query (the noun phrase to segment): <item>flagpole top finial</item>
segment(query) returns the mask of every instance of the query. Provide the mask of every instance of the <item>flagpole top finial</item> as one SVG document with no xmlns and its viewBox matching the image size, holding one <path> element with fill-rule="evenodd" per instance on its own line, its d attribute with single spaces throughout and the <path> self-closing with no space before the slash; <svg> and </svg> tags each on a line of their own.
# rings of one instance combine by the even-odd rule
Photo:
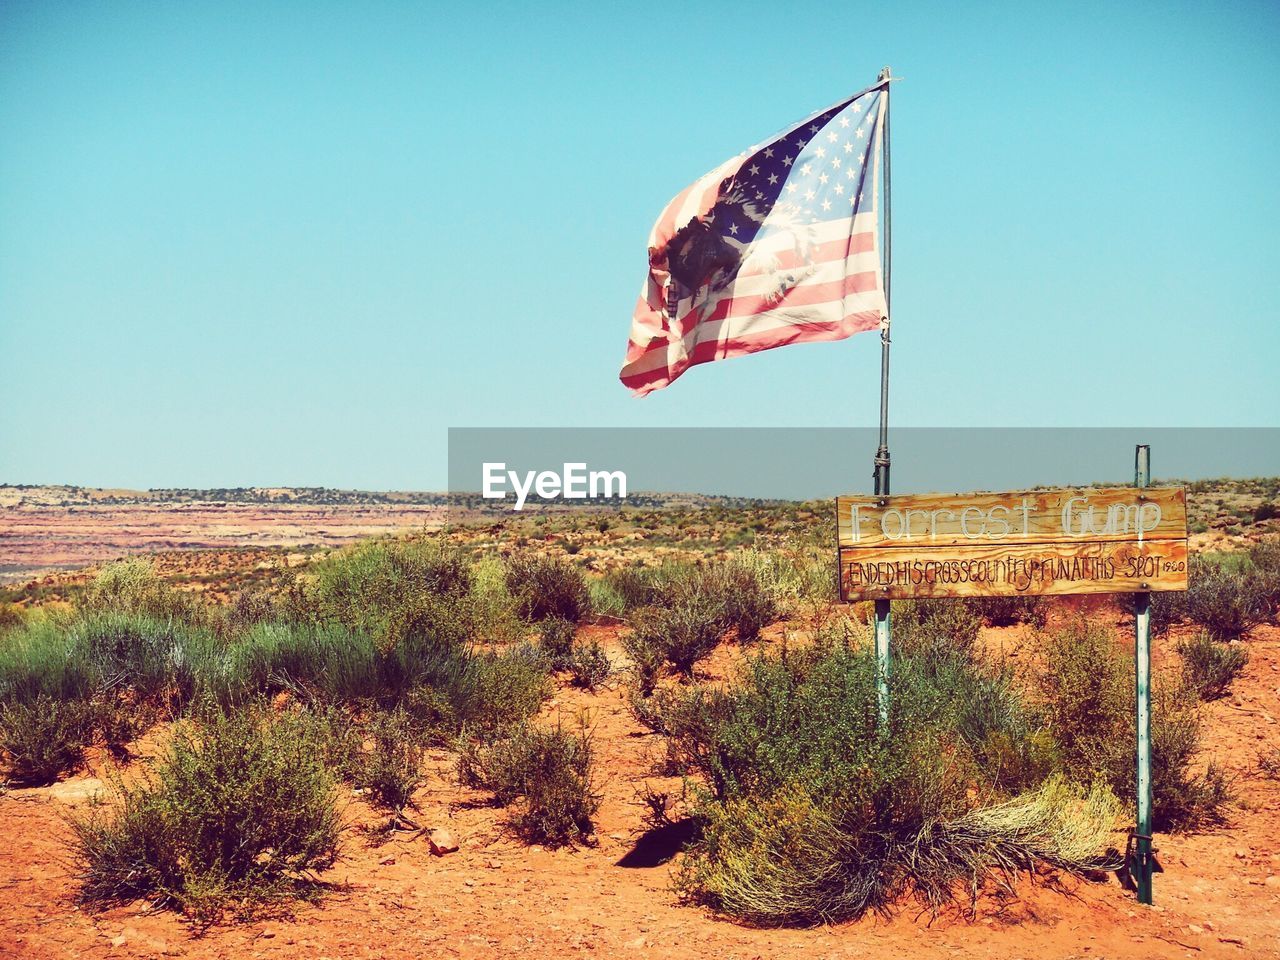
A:
<svg viewBox="0 0 1280 960">
<path fill-rule="evenodd" d="M 891 79 L 891 68 L 886 64 L 881 70 L 877 78 L 878 82 L 886 81 Z"/>
</svg>

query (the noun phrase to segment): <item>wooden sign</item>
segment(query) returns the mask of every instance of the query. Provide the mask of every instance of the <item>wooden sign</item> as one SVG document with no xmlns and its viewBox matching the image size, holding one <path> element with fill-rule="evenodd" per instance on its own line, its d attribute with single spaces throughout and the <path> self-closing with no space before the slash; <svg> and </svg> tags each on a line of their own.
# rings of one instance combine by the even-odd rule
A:
<svg viewBox="0 0 1280 960">
<path fill-rule="evenodd" d="M 836 498 L 841 592 L 843 600 L 925 597 L 1052 595 L 1186 590 L 1187 562 L 1185 492 L 1180 488 L 1111 488 L 1070 488 L 1016 492 L 903 496 L 852 496 Z"/>
</svg>

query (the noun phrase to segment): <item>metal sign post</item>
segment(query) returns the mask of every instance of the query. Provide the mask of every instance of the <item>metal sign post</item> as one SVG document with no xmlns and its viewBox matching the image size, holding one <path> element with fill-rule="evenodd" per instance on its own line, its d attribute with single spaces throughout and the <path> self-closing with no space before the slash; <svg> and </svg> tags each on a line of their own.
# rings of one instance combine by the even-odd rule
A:
<svg viewBox="0 0 1280 960">
<path fill-rule="evenodd" d="M 881 145 L 884 189 L 883 200 L 883 279 L 886 315 L 881 323 L 881 387 L 879 443 L 874 462 L 874 491 L 877 496 L 887 496 L 890 492 L 890 457 L 888 445 L 888 408 L 889 386 L 891 261 L 891 187 L 889 133 L 889 106 L 891 70 L 886 65 L 877 79 L 884 84 L 883 141 Z M 881 731 L 887 731 L 889 711 L 889 694 L 891 615 L 891 600 L 875 599 L 874 641 L 875 645 L 878 712 Z"/>
<path fill-rule="evenodd" d="M 1133 862 L 1128 866 L 1136 887 L 1138 902 L 1151 905 L 1153 869 L 1151 820 L 1152 802 L 1150 719 L 1151 715 L 1150 681 L 1151 665 L 1150 634 L 1150 592 L 1144 591 L 1134 595 L 1135 627 L 1136 739 L 1136 760 L 1137 818 L 1133 848 Z M 1135 459 L 1135 487 L 1146 488 L 1150 481 L 1150 449 L 1148 445 L 1137 445 Z"/>
</svg>

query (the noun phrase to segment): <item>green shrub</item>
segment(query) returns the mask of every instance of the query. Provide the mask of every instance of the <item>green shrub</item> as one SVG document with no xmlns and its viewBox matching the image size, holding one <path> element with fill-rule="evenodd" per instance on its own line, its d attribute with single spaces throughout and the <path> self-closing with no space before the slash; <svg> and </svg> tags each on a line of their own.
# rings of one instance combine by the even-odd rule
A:
<svg viewBox="0 0 1280 960">
<path fill-rule="evenodd" d="M 468 596 L 472 583 L 471 567 L 459 550 L 438 539 L 401 541 L 375 540 L 333 554 L 311 566 L 312 581 L 304 591 L 318 618 L 336 621 L 358 631 L 380 634 L 393 613 L 405 605 L 422 598 L 430 598 L 440 601 L 460 601 Z"/>
<path fill-rule="evenodd" d="M 282 612 L 270 594 L 259 591 L 241 590 L 236 595 L 226 614 L 225 625 L 228 632 L 234 634 L 254 625 L 275 620 L 282 619 Z"/>
<path fill-rule="evenodd" d="M 1236 802 L 1233 780 L 1221 766 L 1211 761 L 1199 772 L 1201 728 L 1202 724 L 1197 694 L 1188 684 L 1158 684 L 1153 691 L 1151 735 L 1151 765 L 1153 826 L 1160 831 L 1187 831 L 1225 822 L 1227 809 Z M 1111 778 L 1118 795 L 1132 795 L 1134 788 L 1134 761 L 1131 757 Z M 1132 720 L 1126 731 L 1132 737 Z"/>
<path fill-rule="evenodd" d="M 153 704 L 175 713 L 183 709 L 195 694 L 215 646 L 214 637 L 204 628 L 188 626 L 178 619 L 159 619 L 147 614 L 108 608 L 100 612 L 91 612 L 73 623 L 68 634 L 69 643 L 80 649 L 92 665 L 98 684 L 109 689 L 129 691 L 134 702 Z"/>
<path fill-rule="evenodd" d="M 804 923 L 842 919 L 885 906 L 912 889 L 936 907 L 954 895 L 962 879 L 974 890 L 982 878 L 1045 861 L 1076 870 L 1099 865 L 1116 803 L 1101 789 L 1088 800 L 1062 786 L 1042 786 L 1053 758 L 1051 746 L 1038 736 L 1006 670 L 952 649 L 942 661 L 901 651 L 891 681 L 889 730 L 880 730 L 874 656 L 866 648 L 831 644 L 751 660 L 739 682 L 724 690 L 683 690 L 663 698 L 660 714 L 682 766 L 700 774 L 708 793 L 697 812 L 704 824 L 703 837 L 687 857 L 678 885 L 688 896 L 755 924 Z M 1103 811 L 1074 833 L 1060 829 L 1063 822 L 1077 823 L 1082 808 Z M 979 815 L 1017 801 L 1022 816 Z"/>
<path fill-rule="evenodd" d="M 716 598 L 723 607 L 722 617 L 728 628 L 734 629 L 738 643 L 749 643 L 757 639 L 761 629 L 779 617 L 778 607 L 772 584 L 768 581 L 764 567 L 764 558 L 757 553 L 744 556 L 735 555 L 710 565 L 701 572 L 703 582 L 693 589 Z"/>
<path fill-rule="evenodd" d="M 620 608 L 618 615 L 624 615 L 656 602 L 659 594 L 653 569 L 637 566 L 630 566 L 608 573 L 603 579 L 602 584 L 617 597 Z"/>
<path fill-rule="evenodd" d="M 1105 626 L 1078 621 L 1045 637 L 1045 666 L 1040 675 L 1043 720 L 1054 741 L 1061 766 L 1072 780 L 1084 784 L 1101 777 L 1118 796 L 1132 796 L 1135 782 L 1134 732 L 1135 696 L 1132 663 Z M 1201 724 L 1197 696 L 1189 686 L 1179 683 L 1156 683 L 1152 691 L 1152 758 L 1153 822 L 1159 830 L 1187 829 L 1222 820 L 1225 806 L 1233 800 L 1231 786 L 1221 769 L 1210 763 L 1202 774 L 1197 772 Z"/>
<path fill-rule="evenodd" d="M 982 624 L 980 616 L 964 601 L 946 599 L 901 601 L 892 605 L 892 640 L 895 652 L 927 658 L 935 656 L 946 657 L 953 651 L 968 657 L 976 655 L 976 646 Z"/>
<path fill-rule="evenodd" d="M 1195 637 L 1178 643 L 1177 650 L 1183 661 L 1184 673 L 1188 682 L 1202 700 L 1213 700 L 1223 696 L 1232 682 L 1248 662 L 1248 653 L 1242 645 L 1217 642 L 1208 633 L 1199 633 Z"/>
<path fill-rule="evenodd" d="M 1108 627 L 1078 619 L 1043 637 L 1045 665 L 1038 672 L 1042 696 L 1043 723 L 1058 745 L 1064 771 L 1077 783 L 1089 783 L 1099 776 L 1116 785 L 1122 771 L 1132 779 L 1134 763 L 1133 721 L 1134 699 L 1132 667 Z M 1120 795 L 1132 794 L 1131 784 Z"/>
<path fill-rule="evenodd" d="M 575 643 L 569 661 L 573 684 L 589 691 L 593 691 L 607 681 L 612 671 L 612 665 L 606 653 L 598 641 L 593 640 L 588 643 Z"/>
<path fill-rule="evenodd" d="M 1260 540 L 1252 545 L 1247 552 L 1248 562 L 1257 571 L 1267 578 L 1273 578 L 1280 573 L 1280 538 L 1271 538 Z"/>
<path fill-rule="evenodd" d="M 538 650 L 531 645 L 525 644 L 500 653 L 484 653 L 469 659 L 466 680 L 456 688 L 455 707 L 459 719 L 464 726 L 490 731 L 498 730 L 531 716 L 549 695 L 550 691 L 547 662 Z"/>
<path fill-rule="evenodd" d="M 1188 618 L 1187 609 L 1186 592 L 1154 592 L 1149 595 L 1149 628 L 1152 636 L 1156 638 L 1167 636 L 1171 628 L 1182 624 Z"/>
<path fill-rule="evenodd" d="M 365 771 L 366 729 L 354 712 L 346 708 L 327 704 L 310 703 L 299 709 L 302 720 L 314 734 L 324 767 L 340 779 L 355 786 L 360 786 Z"/>
<path fill-rule="evenodd" d="M 865 778 L 866 767 L 878 767 L 887 776 L 900 766 L 903 777 L 925 776 L 940 762 L 949 765 L 948 777 L 977 776 L 994 792 L 1018 789 L 1042 767 L 1046 745 L 1034 736 L 1034 728 L 1006 670 L 955 656 L 940 662 L 900 652 L 891 679 L 890 737 L 879 735 L 874 655 L 867 649 L 833 646 L 752 659 L 742 680 L 726 693 L 705 693 L 691 721 L 688 704 L 682 705 L 687 716 L 673 724 L 670 706 L 664 712 L 665 724 L 717 797 L 766 795 L 786 783 L 804 783 L 819 801 Z M 883 751 L 909 748 L 922 754 L 910 760 Z"/>
<path fill-rule="evenodd" d="M 1246 556 L 1244 561 L 1196 556 L 1191 559 L 1189 571 L 1189 588 L 1182 601 L 1184 615 L 1206 629 L 1218 640 L 1232 640 L 1271 617 L 1274 607 L 1276 586 L 1272 579 L 1253 565 Z"/>
<path fill-rule="evenodd" d="M 472 564 L 472 588 L 467 600 L 471 621 L 472 638 L 477 641 L 490 641 L 507 644 L 522 640 L 528 628 L 519 615 L 518 602 L 507 588 L 504 563 L 497 557 L 482 557 Z"/>
<path fill-rule="evenodd" d="M 742 643 L 753 641 L 763 626 L 777 617 L 777 602 L 753 565 L 743 560 L 729 559 L 702 566 L 667 564 L 652 575 L 661 603 L 638 608 L 631 634 L 623 640 L 644 693 L 652 690 L 662 663 L 669 662 L 680 674 L 691 676 L 695 665 L 709 655 L 731 629 Z"/>
<path fill-rule="evenodd" d="M 266 623 L 256 625 L 212 656 L 202 678 L 201 692 L 221 705 L 243 704 L 280 691 L 291 691 L 306 701 L 332 706 L 365 704 L 388 712 L 401 708 L 412 715 L 419 728 L 445 738 L 467 724 L 490 729 L 524 718 L 535 711 L 547 694 L 547 664 L 538 652 L 525 644 L 500 653 L 477 653 L 465 639 L 465 624 L 455 602 L 420 598 L 397 612 L 387 630 L 393 645 L 377 644 L 370 634 L 335 623 L 304 624 Z"/>
<path fill-rule="evenodd" d="M 90 699 L 97 688 L 100 678 L 83 644 L 76 641 L 60 622 L 44 618 L 30 621 L 6 636 L 0 646 L 0 704 L 30 704 L 43 697 L 60 701 Z"/>
<path fill-rule="evenodd" d="M 76 858 L 82 880 L 81 899 L 92 904 L 123 903 L 142 897 L 175 905 L 204 921 L 216 920 L 226 909 L 249 915 L 264 907 L 316 889 L 309 873 L 332 864 L 338 851 L 339 827 L 334 784 L 323 764 L 323 745 L 315 723 L 303 714 L 270 718 L 251 713 L 212 714 L 205 723 L 181 725 L 155 768 L 135 781 L 114 783 L 115 803 L 73 820 Z"/>
<path fill-rule="evenodd" d="M 587 582 L 590 604 L 594 616 L 598 618 L 605 617 L 620 619 L 626 615 L 625 603 L 621 595 L 607 579 L 592 579 Z"/>
<path fill-rule="evenodd" d="M 670 606 L 644 608 L 636 620 L 627 646 L 637 664 L 669 662 L 682 675 L 691 676 L 695 665 L 711 654 L 718 645 L 725 631 L 722 608 L 714 598 L 701 594 L 693 594 L 672 602 Z"/>
<path fill-rule="evenodd" d="M 376 698 L 382 689 L 378 652 L 370 636 L 335 623 L 272 623 L 253 624 L 238 638 L 217 650 L 209 659 L 200 684 L 200 693 L 224 705 L 244 704 L 286 689 L 327 703 Z"/>
<path fill-rule="evenodd" d="M 14 603 L 0 602 L 0 635 L 10 630 L 14 630 L 23 626 L 26 621 L 26 616 L 22 608 Z"/>
<path fill-rule="evenodd" d="M 1047 623 L 1048 605 L 1046 599 L 1039 596 L 994 596 L 967 599 L 964 603 L 973 612 L 991 626 L 1010 626 L 1022 623 L 1028 624 L 1037 629 L 1042 629 Z"/>
<path fill-rule="evenodd" d="M 459 754 L 459 778 L 464 785 L 490 791 L 499 805 L 513 807 L 510 824 L 524 841 L 558 846 L 590 837 L 599 800 L 593 789 L 593 765 L 590 732 L 584 727 L 573 734 L 558 728 L 546 730 L 525 725 L 487 746 L 471 742 Z"/>
<path fill-rule="evenodd" d="M 155 723 L 163 718 L 162 710 L 153 705 L 136 701 L 126 692 L 106 688 L 88 704 L 95 733 L 100 736 L 110 753 L 117 759 L 127 759 L 131 756 L 130 745 L 141 736 Z"/>
<path fill-rule="evenodd" d="M 80 602 L 81 609 L 91 612 L 110 612 L 140 616 L 159 621 L 176 621 L 190 625 L 203 626 L 209 623 L 209 609 L 194 595 L 177 590 L 162 580 L 149 560 L 136 557 L 106 564 L 86 588 Z"/>
<path fill-rule="evenodd" d="M 641 698 L 647 698 L 654 690 L 666 659 L 663 647 L 657 638 L 656 625 L 651 622 L 648 617 L 644 617 L 635 629 L 630 630 L 621 637 L 621 644 L 630 662 L 631 685 Z"/>
<path fill-rule="evenodd" d="M 520 615 L 527 620 L 536 622 L 555 617 L 577 624 L 590 613 L 590 595 L 582 569 L 563 558 L 533 554 L 520 554 L 507 559 L 506 580 L 507 588 L 516 601 Z"/>
<path fill-rule="evenodd" d="M 1280 606 L 1280 538 L 1270 538 L 1254 543 L 1247 552 L 1248 563 L 1261 582 L 1261 590 L 1267 597 L 1272 617 Z"/>
<path fill-rule="evenodd" d="M 93 737 L 94 717 L 90 705 L 83 701 L 61 701 L 40 693 L 32 702 L 0 703 L 0 758 L 8 768 L 10 779 L 26 785 L 42 785 L 52 783 L 62 774 L 73 771 L 82 763 L 85 748 Z"/>
<path fill-rule="evenodd" d="M 539 637 L 539 648 L 546 657 L 554 670 L 563 670 L 568 669 L 573 650 L 577 624 L 569 620 L 556 616 L 551 616 L 541 622 Z"/>
<path fill-rule="evenodd" d="M 373 747 L 360 757 L 360 771 L 356 779 L 357 785 L 368 790 L 375 801 L 392 810 L 399 811 L 412 804 L 412 794 L 422 782 L 421 770 L 425 752 L 411 717 L 401 710 L 376 713 L 367 726 L 367 732 Z"/>
</svg>

